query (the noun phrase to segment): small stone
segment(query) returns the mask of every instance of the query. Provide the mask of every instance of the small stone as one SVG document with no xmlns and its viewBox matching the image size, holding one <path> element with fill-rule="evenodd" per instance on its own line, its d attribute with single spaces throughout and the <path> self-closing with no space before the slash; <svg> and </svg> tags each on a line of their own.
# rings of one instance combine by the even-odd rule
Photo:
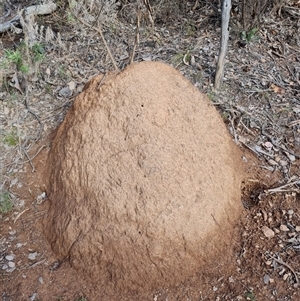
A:
<svg viewBox="0 0 300 301">
<path fill-rule="evenodd" d="M 274 161 L 276 160 L 270 159 L 269 158 L 268 163 L 273 166 L 278 165 L 278 162 Z"/>
<path fill-rule="evenodd" d="M 9 261 L 8 264 L 8 265 L 10 268 L 14 268 L 15 267 L 15 263 L 13 261 Z"/>
<path fill-rule="evenodd" d="M 294 162 L 296 160 L 295 156 L 291 154 L 287 154 L 287 156 L 291 162 Z"/>
<path fill-rule="evenodd" d="M 294 213 L 294 210 L 290 209 L 289 211 L 288 209 L 288 214 L 291 215 L 295 214 Z"/>
<path fill-rule="evenodd" d="M 39 277 L 38 280 L 40 284 L 44 284 L 44 282 L 43 277 Z"/>
<path fill-rule="evenodd" d="M 272 278 L 270 278 L 269 281 L 269 283 L 274 283 L 274 279 Z"/>
<path fill-rule="evenodd" d="M 30 301 L 38 300 L 37 299 L 38 294 L 37 293 L 33 293 L 31 297 L 30 296 Z"/>
<path fill-rule="evenodd" d="M 280 230 L 276 228 L 274 228 L 275 233 L 278 233 L 276 234 L 280 233 Z"/>
<path fill-rule="evenodd" d="M 16 246 L 18 248 L 22 247 L 24 245 L 21 243 L 17 243 Z"/>
<path fill-rule="evenodd" d="M 37 255 L 37 252 L 33 252 L 35 253 L 31 253 L 28 255 L 28 259 L 31 260 L 35 260 Z"/>
<path fill-rule="evenodd" d="M 46 192 L 41 193 L 40 195 L 38 195 L 36 199 L 38 204 L 41 204 L 46 198 Z"/>
<path fill-rule="evenodd" d="M 300 232 L 300 226 L 296 226 L 295 229 L 297 232 Z"/>
<path fill-rule="evenodd" d="M 266 237 L 269 238 L 273 238 L 275 235 L 274 231 L 266 226 L 263 226 L 261 229 Z"/>
<path fill-rule="evenodd" d="M 16 230 L 11 230 L 10 232 L 9 230 L 9 235 L 14 236 L 16 234 Z"/>
<path fill-rule="evenodd" d="M 2 267 L 3 271 L 4 270 L 8 269 L 8 265 L 6 264 L 5 263 Z"/>
<path fill-rule="evenodd" d="M 285 225 L 281 225 L 280 228 L 280 230 L 284 232 L 288 232 L 289 230 L 289 228 Z"/>
<path fill-rule="evenodd" d="M 76 83 L 73 81 L 72 81 L 68 83 L 68 86 L 71 91 L 73 91 L 76 87 Z"/>
<path fill-rule="evenodd" d="M 18 181 L 18 178 L 16 178 L 12 180 L 10 184 L 10 187 L 14 186 L 14 184 L 15 186 Z"/>
<path fill-rule="evenodd" d="M 275 158 L 274 158 L 276 162 L 279 162 L 281 160 L 280 156 L 275 156 Z"/>
<path fill-rule="evenodd" d="M 73 92 L 69 87 L 65 87 L 61 89 L 60 89 L 58 93 L 59 95 L 60 96 L 66 98 L 71 97 Z"/>
<path fill-rule="evenodd" d="M 267 264 L 265 265 L 271 265 L 272 263 L 273 262 L 269 260 L 269 261 L 264 262 Z"/>
<path fill-rule="evenodd" d="M 270 279 L 269 275 L 265 274 L 267 275 L 264 275 L 263 280 L 264 284 L 269 284 Z"/>
<path fill-rule="evenodd" d="M 6 272 L 11 273 L 17 268 L 14 267 L 12 268 L 8 268 L 6 271 Z"/>
<path fill-rule="evenodd" d="M 12 254 L 5 256 L 5 259 L 9 261 L 10 261 L 14 260 L 15 256 L 14 254 Z"/>
<path fill-rule="evenodd" d="M 283 275 L 283 279 L 284 281 L 287 280 L 288 276 L 289 276 L 287 272 L 286 274 Z"/>
<path fill-rule="evenodd" d="M 218 287 L 214 286 L 213 289 L 213 290 L 215 293 L 218 289 Z"/>
<path fill-rule="evenodd" d="M 262 211 L 264 221 L 267 221 L 267 213 L 263 208 Z"/>
<path fill-rule="evenodd" d="M 284 160 L 280 160 L 279 163 L 282 167 L 284 167 L 288 165 L 288 162 Z"/>
</svg>

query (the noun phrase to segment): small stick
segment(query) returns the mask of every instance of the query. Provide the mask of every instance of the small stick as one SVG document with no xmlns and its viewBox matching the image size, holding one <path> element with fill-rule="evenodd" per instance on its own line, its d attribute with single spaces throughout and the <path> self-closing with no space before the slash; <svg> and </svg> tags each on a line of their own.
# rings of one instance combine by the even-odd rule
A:
<svg viewBox="0 0 300 301">
<path fill-rule="evenodd" d="M 276 257 L 271 257 L 271 259 L 272 259 L 278 263 L 288 268 L 293 274 L 295 278 L 296 282 L 296 284 L 299 284 L 299 281 L 296 273 L 292 267 L 288 264 L 284 262 L 280 259 L 274 258 Z"/>
<path fill-rule="evenodd" d="M 24 210 L 17 215 L 14 221 L 15 224 L 16 222 L 22 214 L 29 210 L 29 208 L 28 208 Z"/>
<path fill-rule="evenodd" d="M 294 181 L 283 185 L 276 188 L 266 190 L 265 192 L 268 193 L 274 193 L 279 192 L 288 191 L 290 190 L 283 190 L 283 189 L 295 184 L 300 184 L 300 178 Z"/>
<path fill-rule="evenodd" d="M 105 79 L 107 75 L 107 72 L 106 72 L 101 79 L 97 87 L 98 92 L 99 91 L 101 86 Z"/>
<path fill-rule="evenodd" d="M 109 56 L 113 64 L 116 71 L 120 71 L 113 56 L 107 43 L 103 34 L 102 30 L 100 26 L 98 26 L 98 28 L 91 25 L 83 20 L 77 16 L 76 16 L 79 21 L 85 25 L 91 28 L 99 33 L 104 44 L 107 50 Z"/>
<path fill-rule="evenodd" d="M 136 49 L 136 46 L 139 45 L 139 37 L 140 23 L 140 19 L 141 13 L 140 8 L 138 3 L 137 16 L 137 21 L 136 19 L 137 24 L 136 31 L 136 35 L 134 44 L 130 60 L 130 64 L 132 64 L 133 63 Z"/>
<path fill-rule="evenodd" d="M 25 149 L 26 148 L 22 146 L 22 148 L 21 148 L 28 160 L 32 168 L 32 172 L 36 172 L 35 166 L 33 164 L 31 159 Z"/>
</svg>

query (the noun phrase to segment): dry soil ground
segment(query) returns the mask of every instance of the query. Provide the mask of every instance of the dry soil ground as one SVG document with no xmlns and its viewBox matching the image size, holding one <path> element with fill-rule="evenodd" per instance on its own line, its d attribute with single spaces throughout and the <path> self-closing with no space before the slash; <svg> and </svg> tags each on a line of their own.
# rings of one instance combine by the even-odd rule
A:
<svg viewBox="0 0 300 301">
<path fill-rule="evenodd" d="M 300 300 L 300 166 L 300 68 L 299 1 L 288 1 L 274 14 L 266 14 L 256 33 L 248 31 L 246 41 L 241 42 L 240 34 L 243 30 L 238 21 L 239 11 L 233 13 L 231 23 L 231 35 L 224 81 L 221 91 L 213 91 L 212 86 L 220 35 L 218 6 L 198 1 L 198 6 L 191 5 L 180 18 L 168 14 L 158 6 L 154 29 L 144 20 L 141 24 L 139 45 L 136 50 L 135 61 L 156 60 L 171 64 L 207 95 L 219 110 L 233 138 L 243 151 L 248 168 L 243 190 L 244 211 L 236 228 L 234 249 L 226 266 L 215 263 L 215 269 L 201 271 L 175 288 L 169 288 L 141 296 L 118 296 L 120 300 Z M 96 291 L 87 279 L 81 279 L 66 261 L 58 263 L 41 231 L 43 217 L 47 211 L 48 204 L 43 194 L 40 171 L 49 147 L 52 131 L 58 126 L 72 102 L 89 78 L 113 68 L 98 32 L 80 23 L 72 14 L 69 8 L 61 5 L 51 16 L 37 17 L 38 31 L 36 48 L 28 51 L 19 41 L 24 38 L 23 33 L 6 32 L 1 34 L 1 51 L 2 88 L 0 94 L 1 142 L 0 146 L 1 166 L 1 203 L 5 202 L 9 212 L 0 214 L 0 260 L 1 300 L 109 300 L 104 287 L 102 292 Z M 127 66 L 135 34 L 135 8 L 130 3 L 122 8 L 110 22 L 103 18 L 105 36 L 120 69 Z M 16 54 L 18 50 L 23 61 L 13 59 L 9 54 Z M 52 29 L 52 33 L 45 34 L 47 26 Z M 14 204 L 13 208 L 9 209 L 9 200 Z M 15 4 L 21 1 L 10 1 Z"/>
</svg>

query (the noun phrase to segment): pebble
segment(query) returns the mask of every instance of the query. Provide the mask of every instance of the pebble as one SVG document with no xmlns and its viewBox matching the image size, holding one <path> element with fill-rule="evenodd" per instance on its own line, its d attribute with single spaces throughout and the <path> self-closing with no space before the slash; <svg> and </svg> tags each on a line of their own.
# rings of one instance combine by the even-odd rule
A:
<svg viewBox="0 0 300 301">
<path fill-rule="evenodd" d="M 283 280 L 286 280 L 289 276 L 289 274 L 287 273 L 283 275 Z"/>
<path fill-rule="evenodd" d="M 281 225 L 280 228 L 280 230 L 284 232 L 288 232 L 289 230 L 289 228 L 285 225 Z"/>
<path fill-rule="evenodd" d="M 297 232 L 300 232 L 300 226 L 296 226 L 295 229 Z"/>
<path fill-rule="evenodd" d="M 264 284 L 269 284 L 270 279 L 269 275 L 265 274 L 267 275 L 264 275 L 263 280 Z"/>
<path fill-rule="evenodd" d="M 285 268 L 281 268 L 283 269 L 279 272 L 279 275 L 283 275 L 285 273 L 286 269 Z"/>
<path fill-rule="evenodd" d="M 30 301 L 38 300 L 37 299 L 38 294 L 37 293 L 33 293 L 31 297 L 30 296 Z"/>
<path fill-rule="evenodd" d="M 37 255 L 37 252 L 33 252 L 35 253 L 31 253 L 28 255 L 28 259 L 31 260 L 35 260 Z"/>
<path fill-rule="evenodd" d="M 36 201 L 37 199 L 38 204 L 41 204 L 46 198 L 46 192 L 45 192 L 41 193 L 41 194 L 37 196 Z"/>
<path fill-rule="evenodd" d="M 18 178 L 16 178 L 12 180 L 10 184 L 10 187 L 14 186 L 14 184 L 15 186 L 18 181 Z"/>
<path fill-rule="evenodd" d="M 296 159 L 294 155 L 288 154 L 287 155 L 287 156 L 291 162 L 294 162 Z"/>
<path fill-rule="evenodd" d="M 8 265 L 6 264 L 5 263 L 2 267 L 3 271 L 4 270 L 8 269 Z"/>
<path fill-rule="evenodd" d="M 267 238 L 273 238 L 275 235 L 274 231 L 266 226 L 264 226 L 261 228 L 264 234 Z"/>
<path fill-rule="evenodd" d="M 65 88 L 60 89 L 58 93 L 60 97 L 61 96 L 65 98 L 71 97 L 73 92 L 74 91 L 69 89 L 71 88 L 67 87 L 63 87 Z"/>
<path fill-rule="evenodd" d="M 10 261 L 14 260 L 15 256 L 14 254 L 12 254 L 5 256 L 5 259 L 9 261 Z"/>
<path fill-rule="evenodd" d="M 10 268 L 14 268 L 15 267 L 15 263 L 13 261 L 9 261 L 8 264 L 8 265 Z"/>
<path fill-rule="evenodd" d="M 294 213 L 294 212 L 291 208 L 289 211 L 288 209 L 288 214 L 291 215 L 295 214 Z"/>
<path fill-rule="evenodd" d="M 272 263 L 273 262 L 269 260 L 265 262 L 267 266 L 268 265 L 271 265 Z"/>
<path fill-rule="evenodd" d="M 276 160 L 270 159 L 269 158 L 268 163 L 273 166 L 278 165 L 278 162 L 274 161 Z"/>
<path fill-rule="evenodd" d="M 12 268 L 8 268 L 6 271 L 6 272 L 11 273 L 17 268 L 14 267 Z"/>
<path fill-rule="evenodd" d="M 39 277 L 38 280 L 40 284 L 43 284 L 44 282 L 43 277 Z"/>
</svg>

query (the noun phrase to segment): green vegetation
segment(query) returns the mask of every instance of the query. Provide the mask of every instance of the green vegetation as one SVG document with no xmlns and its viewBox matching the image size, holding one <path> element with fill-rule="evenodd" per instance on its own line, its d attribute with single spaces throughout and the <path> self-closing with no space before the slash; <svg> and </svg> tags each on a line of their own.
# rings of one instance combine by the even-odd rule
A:
<svg viewBox="0 0 300 301">
<path fill-rule="evenodd" d="M 10 132 L 9 132 L 5 135 L 3 139 L 3 143 L 9 146 L 16 146 L 19 142 L 20 139 L 17 132 L 17 128 L 13 127 Z"/>
<path fill-rule="evenodd" d="M 13 204 L 10 195 L 8 191 L 2 191 L 4 192 L 0 192 L 0 212 L 2 213 L 6 213 L 12 210 L 13 206 Z"/>
<path fill-rule="evenodd" d="M 194 20 L 189 19 L 186 24 L 185 29 L 187 35 L 193 37 L 197 35 L 197 31 L 198 29 Z"/>
<path fill-rule="evenodd" d="M 26 45 L 22 42 L 17 48 L 16 50 L 4 50 L 4 57 L 5 57 L 1 64 L 1 69 L 6 69 L 10 67 L 11 65 L 15 65 L 18 71 L 20 71 L 23 73 L 28 73 L 30 69 L 30 65 L 41 61 L 44 60 L 45 56 L 45 51 L 44 47 L 41 43 L 37 43 L 35 44 L 27 51 Z M 30 58 L 27 58 L 29 53 Z"/>
<path fill-rule="evenodd" d="M 16 49 L 18 50 L 4 50 L 6 61 L 4 64 L 10 64 L 12 63 L 16 65 L 17 69 L 18 70 L 24 73 L 27 73 L 29 69 L 29 67 L 25 64 L 24 64 L 22 56 L 20 49 Z"/>
<path fill-rule="evenodd" d="M 45 56 L 45 51 L 44 47 L 41 43 L 37 43 L 33 45 L 31 49 L 33 54 L 34 54 L 34 57 L 33 58 L 35 62 L 38 62 L 44 60 Z"/>
<path fill-rule="evenodd" d="M 255 34 L 258 32 L 258 28 L 252 28 L 251 30 L 247 31 L 242 31 L 241 35 L 241 39 L 247 43 L 248 43 L 253 40 L 257 40 L 258 38 L 259 37 Z"/>
<path fill-rule="evenodd" d="M 248 291 L 244 294 L 244 298 L 247 300 L 254 301 L 256 301 L 256 298 L 254 293 L 250 291 Z"/>
</svg>

